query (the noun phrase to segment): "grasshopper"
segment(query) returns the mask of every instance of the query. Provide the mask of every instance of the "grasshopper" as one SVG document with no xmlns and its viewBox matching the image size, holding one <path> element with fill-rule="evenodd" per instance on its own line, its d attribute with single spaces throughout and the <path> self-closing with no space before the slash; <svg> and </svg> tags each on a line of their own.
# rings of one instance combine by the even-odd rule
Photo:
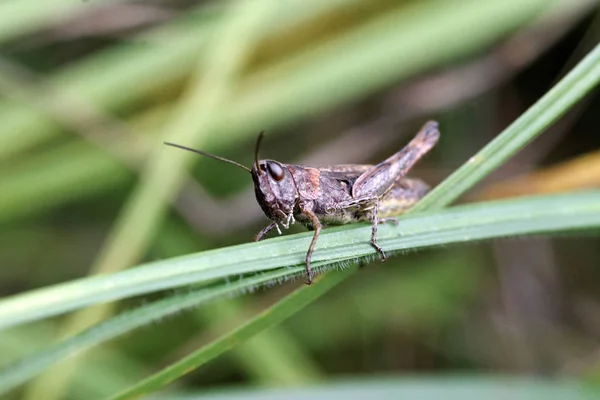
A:
<svg viewBox="0 0 600 400">
<path fill-rule="evenodd" d="M 378 253 L 381 261 L 386 261 L 386 254 L 376 241 L 378 224 L 386 222 L 399 223 L 393 216 L 401 214 L 412 206 L 430 190 L 422 180 L 405 178 L 409 170 L 435 145 L 439 138 L 438 123 L 429 120 L 421 129 L 408 145 L 387 159 L 376 165 L 343 164 L 318 168 L 302 165 L 286 164 L 270 159 L 259 160 L 259 151 L 264 132 L 259 133 L 255 148 L 255 161 L 251 169 L 234 161 L 187 147 L 172 143 L 165 144 L 193 152 L 235 165 L 251 173 L 254 184 L 256 199 L 265 214 L 272 222 L 255 235 L 254 241 L 262 240 L 271 230 L 275 229 L 281 234 L 280 226 L 287 228 L 296 221 L 301 223 L 314 232 L 305 260 L 307 284 L 312 283 L 311 261 L 314 248 L 323 225 L 339 225 L 367 220 L 372 226 L 370 243 Z"/>
</svg>

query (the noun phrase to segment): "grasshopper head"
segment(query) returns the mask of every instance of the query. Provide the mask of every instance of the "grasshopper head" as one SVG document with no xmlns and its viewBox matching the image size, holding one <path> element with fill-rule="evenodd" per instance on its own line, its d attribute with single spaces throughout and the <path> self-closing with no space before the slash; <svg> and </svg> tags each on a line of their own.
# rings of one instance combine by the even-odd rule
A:
<svg viewBox="0 0 600 400">
<path fill-rule="evenodd" d="M 289 223 L 298 196 L 298 192 L 291 173 L 283 164 L 273 160 L 261 160 L 255 162 L 251 171 L 254 184 L 257 201 L 268 218 L 277 222 L 281 222 L 285 227 Z"/>
<path fill-rule="evenodd" d="M 256 143 L 255 152 L 255 162 L 251 169 L 234 161 L 218 156 L 177 144 L 165 142 L 167 145 L 179 148 L 209 157 L 224 162 L 234 165 L 251 173 L 254 182 L 257 201 L 268 218 L 287 227 L 292 220 L 295 203 L 298 196 L 298 191 L 291 173 L 283 164 L 273 160 L 258 160 L 258 153 L 261 141 L 263 136 L 263 132 L 261 132 Z"/>
</svg>

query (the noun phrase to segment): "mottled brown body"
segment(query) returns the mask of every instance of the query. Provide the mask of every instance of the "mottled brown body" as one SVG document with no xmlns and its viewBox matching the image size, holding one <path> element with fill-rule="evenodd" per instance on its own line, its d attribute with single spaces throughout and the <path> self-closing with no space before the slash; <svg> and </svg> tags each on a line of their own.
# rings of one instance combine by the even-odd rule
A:
<svg viewBox="0 0 600 400">
<path fill-rule="evenodd" d="M 428 186 L 419 180 L 409 179 L 404 177 L 416 162 L 433 147 L 439 138 L 439 133 L 436 122 L 428 122 L 407 146 L 378 165 L 356 165 L 352 164 L 315 168 L 307 166 L 283 164 L 273 160 L 258 160 L 252 170 L 257 200 L 264 212 L 273 222 L 257 234 L 255 240 L 260 240 L 270 231 L 280 225 L 286 228 L 296 220 L 315 231 L 305 259 L 308 283 L 313 280 L 310 265 L 313 250 L 323 225 L 338 225 L 361 221 L 368 221 L 372 223 L 372 233 L 371 242 L 379 254 L 382 261 L 386 259 L 385 253 L 376 242 L 377 225 L 394 215 L 399 215 L 419 200 L 428 190 Z"/>
<path fill-rule="evenodd" d="M 377 165 L 362 165 L 348 164 L 317 168 L 301 165 L 284 164 L 273 160 L 258 160 L 258 150 L 262 134 L 257 142 L 255 163 L 251 169 L 232 161 L 195 150 L 192 151 L 232 163 L 251 172 L 254 183 L 256 198 L 265 215 L 273 221 L 256 235 L 255 240 L 260 240 L 274 228 L 281 232 L 279 226 L 286 228 L 296 220 L 315 232 L 308 250 L 305 261 L 308 283 L 312 282 L 311 260 L 313 250 L 323 225 L 338 225 L 368 220 L 372 225 L 371 243 L 378 252 L 382 261 L 386 259 L 383 249 L 377 244 L 376 237 L 378 224 L 387 220 L 397 222 L 392 216 L 402 214 L 428 192 L 428 186 L 420 180 L 405 178 L 407 173 L 421 157 L 427 153 L 436 143 L 439 138 L 437 123 L 431 121 L 426 123 L 409 144 L 398 152 Z"/>
</svg>

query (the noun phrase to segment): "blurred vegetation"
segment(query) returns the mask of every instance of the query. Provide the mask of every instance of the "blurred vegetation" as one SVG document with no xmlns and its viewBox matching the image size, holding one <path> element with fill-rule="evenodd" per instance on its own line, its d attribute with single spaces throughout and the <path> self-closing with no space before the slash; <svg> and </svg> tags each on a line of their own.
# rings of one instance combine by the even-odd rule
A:
<svg viewBox="0 0 600 400">
<path fill-rule="evenodd" d="M 586 386 L 600 377 L 599 202 L 600 172 L 598 94 L 579 98 L 598 82 L 598 57 L 587 60 L 590 73 L 570 86 L 579 96 L 560 91 L 529 122 L 519 118 L 600 43 L 599 3 L 593 0 L 417 1 L 363 0 L 127 1 L 4 0 L 0 6 L 0 296 L 0 357 L 0 393 L 25 380 L 7 398 L 81 399 L 111 397 L 167 367 L 163 380 L 149 379 L 153 391 L 174 380 L 164 391 L 176 399 L 199 393 L 244 396 L 238 388 L 279 388 L 255 396 L 330 397 L 377 393 L 381 396 L 484 398 L 508 389 L 526 398 L 597 398 L 598 392 Z M 460 202 L 516 198 L 506 203 L 483 203 L 447 212 L 409 215 L 399 227 L 381 227 L 383 242 L 396 251 L 465 241 L 463 245 L 400 254 L 386 262 L 324 274 L 312 288 L 291 281 L 311 234 L 296 235 L 180 258 L 174 257 L 248 242 L 267 221 L 255 201 L 251 180 L 237 168 L 162 146 L 166 140 L 202 149 L 250 165 L 257 132 L 267 130 L 261 153 L 266 158 L 312 165 L 377 162 L 405 145 L 426 119 L 439 120 L 443 137 L 437 147 L 410 173 L 436 185 L 459 169 L 419 211 L 433 212 L 483 178 Z M 331 229 L 321 240 L 316 265 L 352 265 L 371 256 L 367 226 Z M 477 239 L 557 231 L 567 234 L 481 242 Z M 507 127 L 501 144 L 473 156 Z M 106 275 L 156 260 L 163 260 L 119 274 Z M 96 305 L 64 316 L 55 314 Z M 101 343 L 77 357 L 67 357 Z M 530 197 L 566 192 L 572 195 Z"/>
</svg>

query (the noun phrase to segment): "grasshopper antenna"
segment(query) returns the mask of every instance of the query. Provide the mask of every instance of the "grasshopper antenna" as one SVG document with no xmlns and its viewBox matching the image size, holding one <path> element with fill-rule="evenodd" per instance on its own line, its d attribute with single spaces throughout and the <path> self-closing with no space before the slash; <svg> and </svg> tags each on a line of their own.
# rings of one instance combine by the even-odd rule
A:
<svg viewBox="0 0 600 400">
<path fill-rule="evenodd" d="M 260 174 L 259 163 L 259 151 L 262 140 L 264 136 L 264 131 L 261 131 L 259 134 L 255 147 L 255 167 L 258 172 L 259 170 L 259 174 Z"/>
<path fill-rule="evenodd" d="M 192 152 L 212 158 L 218 160 L 228 163 L 232 164 L 245 170 L 251 173 L 251 169 L 241 164 L 231 160 L 221 157 L 214 155 L 198 150 L 194 149 L 184 146 L 173 143 L 168 142 L 164 142 L 165 145 L 167 145 L 175 147 Z"/>
</svg>

